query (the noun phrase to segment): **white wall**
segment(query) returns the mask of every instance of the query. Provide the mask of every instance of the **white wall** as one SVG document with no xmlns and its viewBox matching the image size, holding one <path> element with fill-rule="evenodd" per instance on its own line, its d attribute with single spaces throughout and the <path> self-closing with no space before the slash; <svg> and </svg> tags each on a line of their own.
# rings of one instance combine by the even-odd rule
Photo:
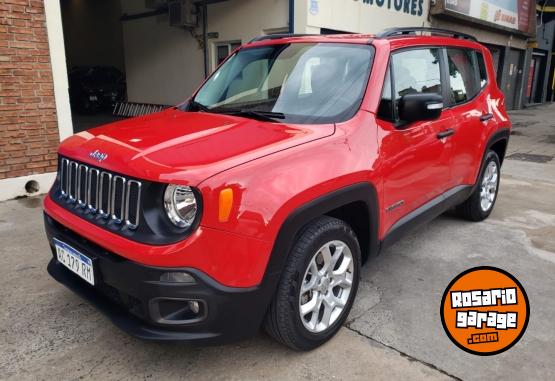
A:
<svg viewBox="0 0 555 381">
<path fill-rule="evenodd" d="M 405 9 L 405 0 L 369 0 L 365 2 L 361 0 L 296 0 L 296 12 L 302 13 L 299 17 L 295 16 L 295 33 L 318 33 L 320 28 L 325 28 L 354 33 L 376 33 L 386 28 L 408 26 L 428 26 L 429 0 L 409 0 L 409 6 Z"/>
<path fill-rule="evenodd" d="M 61 141 L 73 134 L 73 126 L 72 122 L 68 86 L 69 88 L 66 64 L 66 57 L 64 45 L 64 34 L 63 30 L 60 3 L 58 0 L 45 0 L 44 4 L 45 8 L 45 15 L 51 64 L 58 125 L 59 136 Z"/>
<path fill-rule="evenodd" d="M 216 59 L 216 46 L 218 42 L 237 41 L 241 40 L 243 44 L 257 36 L 265 34 L 270 30 L 283 29 L 288 30 L 288 24 L 289 0 L 231 0 L 226 2 L 216 3 L 208 6 L 208 32 L 219 32 L 219 38 L 209 40 L 209 61 L 213 69 Z"/>
<path fill-rule="evenodd" d="M 180 103 L 186 99 L 203 78 L 203 52 L 197 41 L 192 38 L 188 31 L 180 28 L 170 27 L 167 15 L 163 15 L 133 20 L 123 21 L 123 34 L 128 100 L 132 102 L 136 102 L 173 105 Z M 144 7 L 144 0 L 122 0 L 122 13 L 132 14 L 147 11 Z"/>
<path fill-rule="evenodd" d="M 168 18 L 164 15 L 123 22 L 123 32 L 128 98 L 131 102 L 174 104 L 182 102 L 198 87 L 204 76 L 203 50 L 197 41 L 184 29 L 169 26 Z M 279 28 L 287 28 L 288 16 L 288 0 L 230 0 L 226 2 L 208 5 L 208 32 L 219 32 L 219 37 L 208 41 L 210 69 L 212 69 L 215 58 L 215 47 L 217 42 L 240 40 L 246 42 L 268 29 Z M 145 11 L 144 0 L 121 0 L 123 13 L 132 14 Z M 196 32 L 201 36 L 202 30 L 200 22 Z"/>
</svg>

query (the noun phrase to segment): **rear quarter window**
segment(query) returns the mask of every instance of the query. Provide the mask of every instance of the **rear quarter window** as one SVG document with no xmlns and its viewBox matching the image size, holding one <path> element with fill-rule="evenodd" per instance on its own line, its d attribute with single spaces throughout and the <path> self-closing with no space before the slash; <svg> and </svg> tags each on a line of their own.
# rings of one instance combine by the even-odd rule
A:
<svg viewBox="0 0 555 381">
<path fill-rule="evenodd" d="M 475 76 L 476 72 L 473 57 L 474 51 L 469 49 L 455 48 L 448 48 L 447 51 L 449 79 L 450 85 L 450 93 L 455 104 L 465 103 L 476 96 L 480 90 Z"/>
<path fill-rule="evenodd" d="M 488 81 L 488 78 L 487 71 L 484 58 L 482 53 L 478 52 L 476 52 L 476 56 L 479 73 L 480 87 L 483 88 L 487 85 Z"/>
</svg>

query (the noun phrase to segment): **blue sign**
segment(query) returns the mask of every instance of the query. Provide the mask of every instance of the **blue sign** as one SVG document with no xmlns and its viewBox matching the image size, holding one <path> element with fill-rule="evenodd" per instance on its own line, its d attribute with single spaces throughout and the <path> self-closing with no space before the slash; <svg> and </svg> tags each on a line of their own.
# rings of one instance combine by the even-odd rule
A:
<svg viewBox="0 0 555 381">
<path fill-rule="evenodd" d="M 319 12 L 319 5 L 317 0 L 310 0 L 310 6 L 309 11 L 311 15 L 317 15 Z"/>
</svg>

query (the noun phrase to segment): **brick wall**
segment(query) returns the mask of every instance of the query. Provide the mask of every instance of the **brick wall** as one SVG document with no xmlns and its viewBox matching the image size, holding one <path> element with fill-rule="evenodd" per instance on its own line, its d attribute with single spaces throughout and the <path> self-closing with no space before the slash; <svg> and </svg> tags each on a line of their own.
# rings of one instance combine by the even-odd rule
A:
<svg viewBox="0 0 555 381">
<path fill-rule="evenodd" d="M 50 172 L 56 171 L 56 151 L 59 140 L 48 45 L 43 0 L 0 0 L 0 179 Z"/>
</svg>

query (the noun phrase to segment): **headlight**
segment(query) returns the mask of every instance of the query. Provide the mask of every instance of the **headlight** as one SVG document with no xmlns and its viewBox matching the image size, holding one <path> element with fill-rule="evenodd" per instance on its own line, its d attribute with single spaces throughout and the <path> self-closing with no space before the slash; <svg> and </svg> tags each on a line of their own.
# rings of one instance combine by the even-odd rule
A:
<svg viewBox="0 0 555 381">
<path fill-rule="evenodd" d="M 191 188 L 187 186 L 183 186 L 170 184 L 167 187 L 164 194 L 164 206 L 168 217 L 174 225 L 180 228 L 189 228 L 194 222 L 197 212 L 198 207 L 196 198 Z"/>
</svg>

